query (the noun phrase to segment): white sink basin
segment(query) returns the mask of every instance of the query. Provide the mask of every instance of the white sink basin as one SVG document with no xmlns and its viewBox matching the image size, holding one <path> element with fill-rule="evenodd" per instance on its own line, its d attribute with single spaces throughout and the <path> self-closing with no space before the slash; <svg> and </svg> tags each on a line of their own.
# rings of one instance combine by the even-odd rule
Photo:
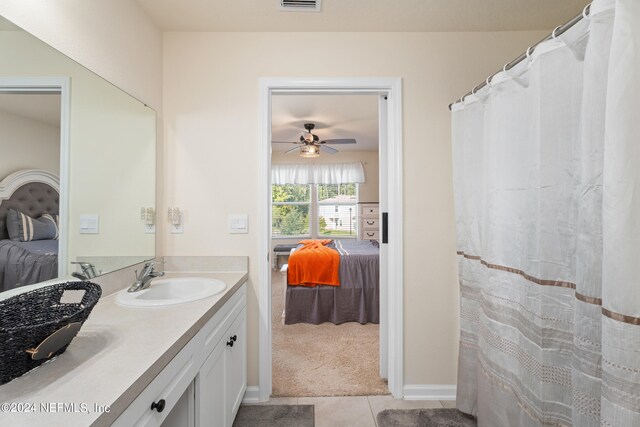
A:
<svg viewBox="0 0 640 427">
<path fill-rule="evenodd" d="M 149 288 L 135 292 L 128 292 L 126 289 L 118 293 L 116 297 L 116 303 L 126 306 L 137 307 L 154 307 L 178 304 L 189 302 L 209 297 L 222 292 L 226 289 L 225 283 L 219 280 L 215 279 L 196 277 L 181 277 L 173 278 L 153 279 Z"/>
</svg>

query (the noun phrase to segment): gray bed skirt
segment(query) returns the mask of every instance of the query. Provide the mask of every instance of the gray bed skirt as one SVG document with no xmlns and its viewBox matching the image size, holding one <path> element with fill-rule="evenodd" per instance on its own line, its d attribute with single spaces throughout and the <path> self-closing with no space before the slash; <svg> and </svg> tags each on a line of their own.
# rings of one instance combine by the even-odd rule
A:
<svg viewBox="0 0 640 427">
<path fill-rule="evenodd" d="M 8 240 L 0 240 L 0 292 L 15 288 L 16 287 L 37 283 L 58 277 L 58 240 L 43 240 L 28 242 L 20 242 Z"/>
<path fill-rule="evenodd" d="M 347 322 L 372 323 L 379 324 L 379 303 L 380 299 L 379 282 L 379 249 L 368 241 L 350 241 L 341 243 L 337 248 L 341 254 L 339 272 L 341 286 L 332 286 L 322 285 L 313 287 L 303 286 L 287 286 L 286 297 L 285 324 L 305 323 L 316 324 L 327 322 L 338 324 Z"/>
</svg>

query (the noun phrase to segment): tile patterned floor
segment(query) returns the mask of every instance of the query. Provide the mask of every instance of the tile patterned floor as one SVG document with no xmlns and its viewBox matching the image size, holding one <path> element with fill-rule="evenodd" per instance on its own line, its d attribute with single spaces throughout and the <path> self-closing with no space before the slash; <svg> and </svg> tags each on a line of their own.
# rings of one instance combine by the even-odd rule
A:
<svg viewBox="0 0 640 427">
<path fill-rule="evenodd" d="M 359 396 L 337 397 L 295 397 L 273 398 L 264 404 L 315 404 L 315 427 L 377 427 L 376 416 L 379 412 L 385 409 L 406 409 L 455 407 L 455 401 L 433 401 L 399 400 L 388 395 L 384 396 Z"/>
</svg>

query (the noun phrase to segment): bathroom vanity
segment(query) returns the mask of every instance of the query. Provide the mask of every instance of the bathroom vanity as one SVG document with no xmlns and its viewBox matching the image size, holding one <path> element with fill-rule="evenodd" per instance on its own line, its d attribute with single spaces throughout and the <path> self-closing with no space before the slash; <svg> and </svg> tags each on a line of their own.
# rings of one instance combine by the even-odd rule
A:
<svg viewBox="0 0 640 427">
<path fill-rule="evenodd" d="M 66 352 L 36 369 L 0 387 L 0 403 L 4 404 L 0 416 L 0 425 L 103 426 L 231 426 L 246 389 L 246 303 L 247 257 L 221 257 L 228 268 L 203 272 L 201 268 L 191 268 L 198 273 L 167 271 L 165 278 L 178 277 L 182 278 L 195 277 L 216 279 L 225 283 L 225 290 L 214 296 L 186 303 L 156 307 L 127 307 L 116 303 L 117 292 L 102 298 Z"/>
</svg>

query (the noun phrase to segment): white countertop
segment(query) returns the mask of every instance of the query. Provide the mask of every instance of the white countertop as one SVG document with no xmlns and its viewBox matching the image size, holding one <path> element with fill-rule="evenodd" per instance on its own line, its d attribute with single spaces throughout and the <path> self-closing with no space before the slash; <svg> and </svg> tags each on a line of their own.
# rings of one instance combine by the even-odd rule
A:
<svg viewBox="0 0 640 427">
<path fill-rule="evenodd" d="M 167 273 L 166 277 L 180 277 L 191 276 L 215 278 L 226 283 L 227 289 L 220 294 L 193 302 L 164 307 L 144 308 L 133 308 L 116 305 L 114 293 L 102 298 L 94 308 L 90 316 L 65 352 L 52 360 L 0 387 L 0 426 L 109 426 L 199 330 L 248 278 L 247 272 L 182 273 Z M 7 412 L 7 403 L 15 403 L 11 409 L 21 412 Z M 101 408 L 109 407 L 109 412 L 102 412 Z"/>
</svg>

